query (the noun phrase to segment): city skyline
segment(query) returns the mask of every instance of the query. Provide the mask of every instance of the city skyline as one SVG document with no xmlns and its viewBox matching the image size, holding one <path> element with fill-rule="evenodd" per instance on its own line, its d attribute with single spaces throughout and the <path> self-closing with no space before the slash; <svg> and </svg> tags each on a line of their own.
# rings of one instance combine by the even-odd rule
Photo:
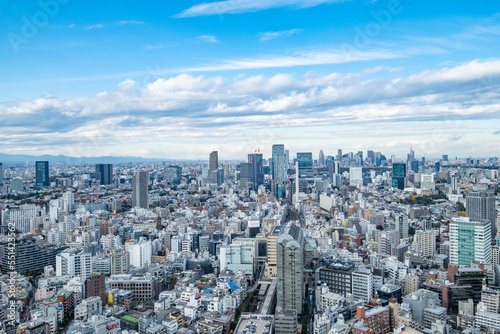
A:
<svg viewBox="0 0 500 334">
<path fill-rule="evenodd" d="M 125 7 L 112 2 L 104 4 L 83 4 L 56 0 L 38 3 L 5 4 L 0 10 L 1 24 L 0 60 L 3 65 L 0 99 L 0 121 L 2 125 L 2 154 L 44 154 L 76 156 L 130 156 L 198 159 L 214 149 L 239 159 L 259 148 L 269 157 L 271 144 L 284 143 L 300 151 L 333 151 L 340 147 L 350 152 L 366 148 L 403 156 L 412 144 L 417 156 L 438 157 L 442 154 L 453 156 L 498 156 L 500 63 L 498 59 L 500 28 L 499 18 L 500 4 L 488 2 L 447 2 L 371 1 L 291 0 L 198 2 L 133 4 Z"/>
</svg>

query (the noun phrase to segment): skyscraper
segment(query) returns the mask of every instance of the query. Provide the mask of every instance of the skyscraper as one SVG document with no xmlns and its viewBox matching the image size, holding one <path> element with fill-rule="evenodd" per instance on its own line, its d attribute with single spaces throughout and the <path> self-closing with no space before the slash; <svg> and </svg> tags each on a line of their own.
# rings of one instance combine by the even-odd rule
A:
<svg viewBox="0 0 500 334">
<path fill-rule="evenodd" d="M 36 172 L 36 180 L 35 187 L 39 188 L 40 187 L 50 186 L 49 173 L 49 162 L 47 161 L 36 161 L 36 166 L 35 164 Z"/>
<path fill-rule="evenodd" d="M 248 161 L 252 166 L 252 173 L 254 184 L 254 189 L 257 189 L 259 185 L 263 184 L 264 182 L 263 165 L 263 155 L 260 153 L 255 153 L 251 154 L 248 154 Z"/>
<path fill-rule="evenodd" d="M 277 304 L 284 309 L 292 309 L 296 310 L 298 314 L 302 314 L 303 288 L 303 233 L 301 228 L 293 223 L 289 222 L 281 230 L 277 240 Z"/>
<path fill-rule="evenodd" d="M 477 261 L 481 263 L 491 263 L 492 258 L 491 247 L 491 223 L 486 220 L 472 220 L 467 217 L 458 217 L 453 219 L 449 225 L 450 229 L 450 263 L 454 265 L 461 265 L 470 266 L 472 261 Z"/>
<path fill-rule="evenodd" d="M 299 164 L 299 169 L 312 168 L 313 165 L 312 160 L 312 153 L 310 152 L 301 152 L 297 153 L 297 160 Z"/>
<path fill-rule="evenodd" d="M 324 155 L 323 150 L 320 150 L 319 153 L 318 162 L 318 166 L 321 167 L 325 166 L 325 159 Z"/>
<path fill-rule="evenodd" d="M 270 166 L 272 178 L 276 180 L 276 174 L 275 169 L 276 161 L 276 157 L 278 154 L 283 155 L 285 155 L 285 151 L 284 146 L 283 144 L 274 144 L 272 147 L 272 157 L 270 161 Z"/>
<path fill-rule="evenodd" d="M 3 165 L 0 161 L 0 186 L 3 185 Z"/>
<path fill-rule="evenodd" d="M 132 183 L 132 207 L 148 208 L 149 206 L 148 180 L 148 171 L 137 171 L 133 176 Z"/>
<path fill-rule="evenodd" d="M 406 184 L 406 164 L 402 163 L 393 163 L 392 170 L 393 168 L 392 177 L 392 184 L 393 188 L 401 189 L 402 190 L 405 188 Z"/>
<path fill-rule="evenodd" d="M 95 167 L 95 173 L 96 181 L 99 181 L 100 185 L 108 185 L 113 183 L 113 164 L 96 164 Z"/>
<path fill-rule="evenodd" d="M 211 175 L 211 172 L 217 169 L 218 167 L 218 152 L 216 151 L 214 151 L 210 153 L 209 160 L 209 175 Z"/>
<path fill-rule="evenodd" d="M 249 189 L 253 189 L 254 188 L 253 169 L 252 170 L 253 165 L 250 163 L 241 163 L 240 166 L 240 187 L 247 190 Z"/>
<path fill-rule="evenodd" d="M 495 201 L 495 197 L 494 192 L 490 191 L 472 191 L 467 194 L 466 201 L 466 210 L 467 216 L 472 220 L 488 220 L 491 224 L 491 237 L 494 239 L 496 236 L 497 230 L 496 232 Z"/>
</svg>

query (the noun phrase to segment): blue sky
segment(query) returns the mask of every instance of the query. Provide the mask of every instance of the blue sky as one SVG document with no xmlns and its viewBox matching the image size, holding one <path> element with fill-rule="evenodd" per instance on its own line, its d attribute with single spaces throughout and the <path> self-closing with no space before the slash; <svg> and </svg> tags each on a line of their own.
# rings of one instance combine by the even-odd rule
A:
<svg viewBox="0 0 500 334">
<path fill-rule="evenodd" d="M 205 158 L 210 151 L 219 150 L 221 159 L 239 159 L 258 148 L 269 156 L 272 143 L 284 143 L 291 152 L 324 150 L 325 154 L 334 154 L 338 148 L 348 151 L 373 149 L 391 155 L 404 156 L 412 145 L 418 156 L 437 157 L 443 154 L 462 157 L 499 155 L 500 107 L 500 4 L 496 1 L 401 1 L 271 0 L 187 1 L 91 1 L 50 0 L 37 2 L 5 2 L 0 7 L 0 152 L 16 154 L 62 154 L 75 156 L 126 155 L 167 158 Z"/>
</svg>

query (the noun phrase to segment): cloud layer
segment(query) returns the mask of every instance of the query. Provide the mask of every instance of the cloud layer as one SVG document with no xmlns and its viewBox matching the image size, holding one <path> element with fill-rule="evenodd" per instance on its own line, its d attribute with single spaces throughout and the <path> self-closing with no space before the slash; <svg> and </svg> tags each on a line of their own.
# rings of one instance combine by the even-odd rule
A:
<svg viewBox="0 0 500 334">
<path fill-rule="evenodd" d="M 484 132 L 492 134 L 500 117 L 500 60 L 473 61 L 456 66 L 431 70 L 404 77 L 395 75 L 392 68 L 378 67 L 355 73 L 307 74 L 299 78 L 285 73 L 272 76 L 240 76 L 230 79 L 219 76 L 197 76 L 185 74 L 159 79 L 142 87 L 133 80 L 122 81 L 114 90 L 87 97 L 64 99 L 49 96 L 31 100 L 0 103 L 0 121 L 3 135 L 0 139 L 3 153 L 46 153 L 79 156 L 118 155 L 140 155 L 148 157 L 197 158 L 205 151 L 216 149 L 225 150 L 226 157 L 241 157 L 258 146 L 266 153 L 272 144 L 278 142 L 293 146 L 292 149 L 324 150 L 332 153 L 338 148 L 355 148 L 364 143 L 359 149 L 402 150 L 411 145 L 417 148 L 417 154 L 436 157 L 440 151 L 462 146 L 463 153 L 478 147 L 485 151 L 474 154 L 499 155 L 499 149 Z M 478 126 L 471 127 L 472 122 L 487 125 L 485 129 Z"/>
</svg>

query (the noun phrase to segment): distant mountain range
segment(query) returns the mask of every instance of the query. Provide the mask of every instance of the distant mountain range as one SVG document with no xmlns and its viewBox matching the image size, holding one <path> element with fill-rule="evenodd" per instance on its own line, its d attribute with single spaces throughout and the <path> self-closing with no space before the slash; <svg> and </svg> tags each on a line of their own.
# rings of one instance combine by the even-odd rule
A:
<svg viewBox="0 0 500 334">
<path fill-rule="evenodd" d="M 73 157 L 61 155 L 54 156 L 52 155 L 42 155 L 38 156 L 28 155 L 15 155 L 0 153 L 0 162 L 33 162 L 38 161 L 61 162 L 75 163 L 80 162 L 84 163 L 97 162 L 106 162 L 110 163 L 117 162 L 135 162 L 158 161 L 172 161 L 175 159 L 142 158 L 142 157 L 127 156 L 123 157 L 106 156 L 96 157 Z"/>
</svg>

